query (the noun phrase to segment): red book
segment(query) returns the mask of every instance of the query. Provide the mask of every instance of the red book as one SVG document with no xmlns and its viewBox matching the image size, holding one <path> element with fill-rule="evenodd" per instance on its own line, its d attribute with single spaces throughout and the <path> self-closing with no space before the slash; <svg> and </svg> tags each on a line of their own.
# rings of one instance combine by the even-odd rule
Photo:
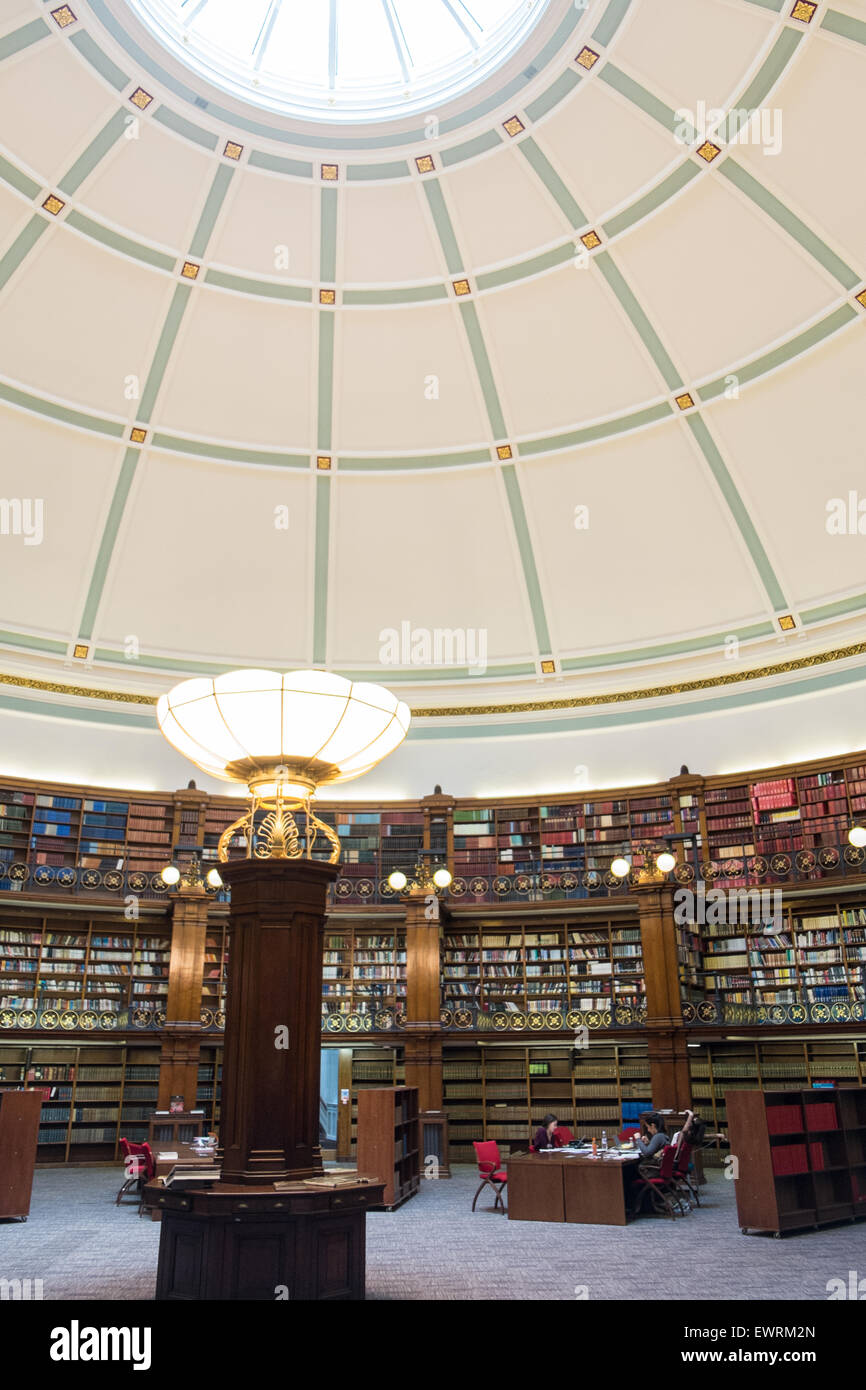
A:
<svg viewBox="0 0 866 1390">
<path fill-rule="evenodd" d="M 812 1171 L 821 1171 L 825 1168 L 823 1146 L 821 1141 L 811 1141 L 809 1146 L 811 1165 Z"/>
</svg>

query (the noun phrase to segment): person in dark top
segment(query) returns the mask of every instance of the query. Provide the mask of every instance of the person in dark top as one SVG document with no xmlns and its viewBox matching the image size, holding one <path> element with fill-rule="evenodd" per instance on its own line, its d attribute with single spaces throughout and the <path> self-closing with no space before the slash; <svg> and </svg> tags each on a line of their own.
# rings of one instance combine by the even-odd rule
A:
<svg viewBox="0 0 866 1390">
<path fill-rule="evenodd" d="M 558 1119 L 555 1115 L 548 1113 L 537 1130 L 534 1137 L 532 1147 L 534 1151 L 561 1147 L 558 1136 L 554 1132 L 558 1124 Z"/>
<path fill-rule="evenodd" d="M 683 1125 L 679 1132 L 675 1135 L 673 1141 L 679 1150 L 680 1143 L 686 1142 L 692 1150 L 699 1148 L 703 1144 L 706 1128 L 705 1124 L 691 1109 L 685 1112 L 686 1117 Z"/>
<path fill-rule="evenodd" d="M 647 1116 L 645 1124 L 645 1137 L 643 1132 L 635 1136 L 634 1141 L 643 1161 L 649 1159 L 659 1164 L 661 1157 L 661 1152 L 670 1141 L 664 1126 L 664 1119 L 659 1115 L 654 1113 Z"/>
</svg>

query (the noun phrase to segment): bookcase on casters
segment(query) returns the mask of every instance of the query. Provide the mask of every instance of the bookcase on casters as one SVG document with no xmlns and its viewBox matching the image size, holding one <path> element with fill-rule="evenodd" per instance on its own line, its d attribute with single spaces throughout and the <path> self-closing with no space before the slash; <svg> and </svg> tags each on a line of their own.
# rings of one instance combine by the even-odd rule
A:
<svg viewBox="0 0 866 1390">
<path fill-rule="evenodd" d="M 739 1223 L 744 1234 L 751 1230 L 771 1230 L 778 1238 L 783 1232 L 866 1216 L 866 1088 L 853 1088 L 780 1091 L 741 1090 L 726 1093 L 731 1152 L 738 1164 L 735 1186 Z"/>
<path fill-rule="evenodd" d="M 382 1204 L 389 1211 L 418 1192 L 420 1177 L 418 1090 L 414 1087 L 400 1086 L 358 1091 L 357 1166 L 359 1174 L 385 1182 Z"/>
<path fill-rule="evenodd" d="M 29 1213 L 33 1174 L 35 1163 L 40 1115 L 43 1098 L 42 1089 L 27 1090 L 7 1090 L 0 1093 L 0 1219 L 17 1218 L 25 1221 Z"/>
</svg>

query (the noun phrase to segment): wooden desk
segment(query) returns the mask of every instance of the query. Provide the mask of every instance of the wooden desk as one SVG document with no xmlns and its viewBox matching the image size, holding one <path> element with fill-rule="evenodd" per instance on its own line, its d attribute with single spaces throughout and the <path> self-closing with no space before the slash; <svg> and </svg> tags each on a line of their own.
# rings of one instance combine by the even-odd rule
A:
<svg viewBox="0 0 866 1390">
<path fill-rule="evenodd" d="M 640 1160 L 637 1154 L 623 1159 L 582 1157 L 566 1154 L 519 1154 L 508 1161 L 508 1219 L 573 1223 L 626 1225 L 628 1219 L 629 1189 Z"/>
<path fill-rule="evenodd" d="M 176 1165 L 207 1166 L 212 1166 L 216 1160 L 214 1155 L 204 1157 L 191 1145 L 183 1143 L 173 1143 L 157 1141 L 153 1148 L 155 1163 L 155 1177 L 165 1177 Z M 165 1153 L 174 1153 L 178 1156 L 169 1160 L 161 1156 Z"/>
</svg>

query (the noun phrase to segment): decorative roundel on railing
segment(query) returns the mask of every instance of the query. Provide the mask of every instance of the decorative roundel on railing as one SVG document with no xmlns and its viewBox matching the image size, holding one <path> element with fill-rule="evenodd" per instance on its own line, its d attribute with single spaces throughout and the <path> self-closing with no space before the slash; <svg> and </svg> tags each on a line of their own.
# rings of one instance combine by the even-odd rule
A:
<svg viewBox="0 0 866 1390">
<path fill-rule="evenodd" d="M 342 1015 L 335 1013 L 329 1013 L 323 1021 L 325 1030 L 329 1032 L 334 1033 L 343 1031 L 344 1020 Z"/>
<path fill-rule="evenodd" d="M 762 878 L 766 876 L 769 870 L 769 864 L 767 859 L 763 856 L 753 856 L 747 862 L 749 873 L 755 877 Z"/>
<path fill-rule="evenodd" d="M 115 869 L 106 871 L 103 876 L 103 882 L 105 887 L 112 891 L 117 891 L 123 886 L 123 874 L 119 871 Z"/>
<path fill-rule="evenodd" d="M 8 866 L 8 876 L 11 881 L 16 882 L 26 882 L 29 877 L 29 869 L 26 863 L 20 861 L 16 861 Z"/>
<path fill-rule="evenodd" d="M 469 891 L 475 895 L 483 895 L 489 891 L 489 884 L 487 879 L 479 876 L 472 879 L 469 884 Z"/>
<path fill-rule="evenodd" d="M 16 1012 L 17 1027 L 24 1029 L 31 1029 L 35 1027 L 37 1023 L 37 1015 L 35 1011 L 27 1009 Z"/>
<path fill-rule="evenodd" d="M 824 847 L 818 850 L 818 862 L 821 867 L 827 869 L 833 869 L 839 866 L 841 859 L 839 850 L 834 847 Z"/>
<path fill-rule="evenodd" d="M 362 1031 L 363 1027 L 363 1023 L 361 1015 L 357 1014 L 350 1014 L 345 1017 L 345 1031 L 349 1033 L 358 1033 Z"/>
<path fill-rule="evenodd" d="M 491 1015 L 491 1026 L 494 1031 L 504 1031 L 508 1029 L 509 1023 L 508 1015 L 506 1013 L 497 1011 Z"/>
<path fill-rule="evenodd" d="M 847 864 L 851 866 L 858 866 L 863 863 L 866 853 L 864 848 L 848 844 L 843 851 L 843 856 Z"/>
<path fill-rule="evenodd" d="M 335 885 L 335 896 L 339 898 L 348 898 L 353 893 L 353 884 L 351 880 L 346 878 L 339 878 Z"/>
<path fill-rule="evenodd" d="M 551 1011 L 545 1015 L 546 1027 L 550 1030 L 560 1030 L 563 1026 L 563 1015 L 558 1011 Z"/>
<path fill-rule="evenodd" d="M 631 1024 L 634 1020 L 634 1016 L 631 1007 L 627 1006 L 617 1006 L 615 1010 L 615 1020 L 618 1025 L 626 1025 Z"/>
<path fill-rule="evenodd" d="M 82 869 L 80 880 L 83 887 L 90 888 L 96 888 L 101 886 L 103 881 L 101 873 L 93 868 Z"/>
<path fill-rule="evenodd" d="M 168 893 L 168 886 L 159 874 L 150 875 L 149 886 L 152 891 L 160 893 Z"/>
<path fill-rule="evenodd" d="M 517 1031 L 526 1028 L 526 1017 L 523 1013 L 515 1012 L 508 1015 L 510 1029 Z"/>
<path fill-rule="evenodd" d="M 532 886 L 532 882 L 529 876 L 525 874 L 518 874 L 514 880 L 514 890 L 518 893 L 523 895 L 528 894 Z"/>
<path fill-rule="evenodd" d="M 511 890 L 511 882 L 509 878 L 505 876 L 497 876 L 492 881 L 492 888 L 494 893 L 500 896 L 508 894 Z"/>
<path fill-rule="evenodd" d="M 555 875 L 547 874 L 542 874 L 540 880 L 541 891 L 545 893 L 552 893 L 558 886 L 558 880 Z"/>
<path fill-rule="evenodd" d="M 631 887 L 637 887 L 640 883 L 640 873 L 636 868 L 631 868 L 624 881 Z M 621 885 L 623 880 L 614 878 L 614 885 Z M 604 881 L 607 882 L 607 875 Z"/>
<path fill-rule="evenodd" d="M 831 1017 L 834 1022 L 849 1022 L 851 1019 L 850 1005 L 843 1001 L 836 1001 L 831 1006 Z"/>
<path fill-rule="evenodd" d="M 36 884 L 49 884 L 54 881 L 55 875 L 54 869 L 48 865 L 38 865 L 33 874 L 33 879 Z"/>
<path fill-rule="evenodd" d="M 692 882 L 695 877 L 695 871 L 694 866 L 688 863 L 678 863 L 675 867 L 673 873 L 675 881 L 681 884 Z"/>
<path fill-rule="evenodd" d="M 57 869 L 56 874 L 56 881 L 59 885 L 67 887 L 74 885 L 77 879 L 77 874 L 75 869 L 70 866 L 64 866 Z"/>
<path fill-rule="evenodd" d="M 396 890 L 392 887 L 387 878 L 379 879 L 378 890 L 381 897 L 396 897 Z"/>
<path fill-rule="evenodd" d="M 783 1023 L 787 1021 L 787 1011 L 784 1005 L 775 1004 L 770 1006 L 769 1011 L 769 1021 L 772 1023 Z"/>
<path fill-rule="evenodd" d="M 866 1016 L 866 1005 L 860 1001 L 850 1004 L 851 1021 L 863 1021 Z"/>
<path fill-rule="evenodd" d="M 214 1024 L 218 1029 L 225 1029 L 226 1015 L 224 1010 L 217 1010 L 214 1014 Z"/>
<path fill-rule="evenodd" d="M 830 1010 L 827 1004 L 820 1003 L 811 1005 L 810 1011 L 812 1020 L 818 1022 L 825 1022 L 830 1020 Z"/>
<path fill-rule="evenodd" d="M 694 1022 L 696 1018 L 696 1010 L 694 1004 L 688 1002 L 683 1004 L 681 1010 L 683 1021 L 687 1023 Z"/>
<path fill-rule="evenodd" d="M 404 1027 L 406 1022 L 406 1015 L 404 1011 L 400 1011 L 395 1014 L 395 1024 L 399 1027 Z"/>
<path fill-rule="evenodd" d="M 817 860 L 815 854 L 808 850 L 799 850 L 795 856 L 795 864 L 798 871 L 803 874 L 809 873 L 815 868 Z"/>
<path fill-rule="evenodd" d="M 55 1010 L 47 1010 L 42 1012 L 39 1018 L 39 1027 L 51 1030 L 56 1029 L 59 1025 L 60 1014 Z"/>
<path fill-rule="evenodd" d="M 566 871 L 560 875 L 560 885 L 563 890 L 567 892 L 573 891 L 579 887 L 579 881 L 577 875 L 570 871 Z"/>
<path fill-rule="evenodd" d="M 447 1027 L 451 1025 L 453 1016 L 451 1010 L 443 1007 L 440 1011 L 440 1026 Z"/>
<path fill-rule="evenodd" d="M 755 1021 L 759 1023 L 764 1023 L 768 1022 L 768 1008 L 764 1005 L 758 1005 L 754 1011 Z"/>
<path fill-rule="evenodd" d="M 92 1011 L 85 1011 L 79 1015 L 79 1028 L 84 1031 L 92 1031 L 98 1027 L 98 1016 L 96 1012 Z"/>
<path fill-rule="evenodd" d="M 538 1031 L 543 1029 L 545 1025 L 544 1021 L 544 1017 L 541 1013 L 529 1012 L 527 1019 L 528 1028 L 533 1031 Z"/>
<path fill-rule="evenodd" d="M 599 890 L 602 885 L 602 876 L 597 870 L 589 870 L 584 873 L 584 885 L 589 892 L 594 892 Z"/>
<path fill-rule="evenodd" d="M 453 1015 L 454 1025 L 459 1028 L 471 1028 L 473 1023 L 473 1016 L 471 1011 L 467 1009 L 455 1009 Z"/>
<path fill-rule="evenodd" d="M 713 1022 L 717 1021 L 717 1009 L 715 1004 L 711 1001 L 703 1001 L 697 1005 L 697 1017 L 700 1022 Z"/>
<path fill-rule="evenodd" d="M 615 875 L 610 870 L 606 870 L 603 876 L 603 884 L 609 889 L 620 887 L 622 884 L 622 880 Z M 632 876 L 629 873 L 629 878 Z"/>
<path fill-rule="evenodd" d="M 99 1014 L 99 1025 L 101 1030 L 110 1031 L 116 1029 L 118 1025 L 118 1015 L 114 1012 L 107 1012 Z"/>
<path fill-rule="evenodd" d="M 585 1024 L 587 1028 L 597 1028 L 603 1025 L 603 1015 L 598 1010 L 590 1010 L 585 1012 Z"/>
<path fill-rule="evenodd" d="M 129 874 L 128 879 L 128 887 L 134 892 L 140 892 L 146 890 L 148 883 L 148 878 L 146 874 L 140 871 L 136 871 Z"/>
<path fill-rule="evenodd" d="M 565 1016 L 566 1027 L 576 1029 L 583 1026 L 583 1013 L 579 1011 L 571 1010 Z"/>
<path fill-rule="evenodd" d="M 383 1009 L 377 1011 L 374 1017 L 375 1027 L 377 1031 L 388 1031 L 392 1029 L 393 1025 L 393 1017 L 389 1010 Z"/>
<path fill-rule="evenodd" d="M 160 1009 L 154 1011 L 152 1015 L 153 1022 L 159 1027 L 164 1027 L 166 1020 L 166 1014 L 164 1010 Z"/>
<path fill-rule="evenodd" d="M 725 862 L 724 872 L 727 877 L 734 878 L 742 876 L 744 872 L 744 862 L 740 859 L 732 859 Z"/>
<path fill-rule="evenodd" d="M 78 1026 L 78 1015 L 71 1011 L 61 1013 L 59 1021 L 61 1029 L 68 1031 L 75 1030 Z"/>
<path fill-rule="evenodd" d="M 700 867 L 701 878 L 705 881 L 713 881 L 721 875 L 721 866 L 710 860 L 703 862 Z"/>
<path fill-rule="evenodd" d="M 770 861 L 770 867 L 773 874 L 777 876 L 785 876 L 790 872 L 791 866 L 791 859 L 787 854 L 781 853 L 773 854 Z"/>
<path fill-rule="evenodd" d="M 16 1024 L 16 1012 L 10 1009 L 2 1009 L 0 1012 L 0 1028 L 5 1029 L 13 1028 Z"/>
<path fill-rule="evenodd" d="M 356 888 L 356 892 L 360 898 L 369 898 L 375 893 L 375 886 L 373 881 L 367 878 L 362 878 L 357 881 Z"/>
<path fill-rule="evenodd" d="M 461 877 L 454 877 L 450 885 L 449 890 L 452 897 L 461 897 L 466 893 L 467 889 L 466 881 Z"/>
<path fill-rule="evenodd" d="M 202 1008 L 200 1014 L 200 1020 L 203 1027 L 210 1027 L 213 1023 L 213 1011 L 206 1008 Z M 132 1017 L 136 1026 L 146 1026 L 145 1023 L 140 1021 L 139 1016 L 145 1013 L 138 1009 Z"/>
</svg>

